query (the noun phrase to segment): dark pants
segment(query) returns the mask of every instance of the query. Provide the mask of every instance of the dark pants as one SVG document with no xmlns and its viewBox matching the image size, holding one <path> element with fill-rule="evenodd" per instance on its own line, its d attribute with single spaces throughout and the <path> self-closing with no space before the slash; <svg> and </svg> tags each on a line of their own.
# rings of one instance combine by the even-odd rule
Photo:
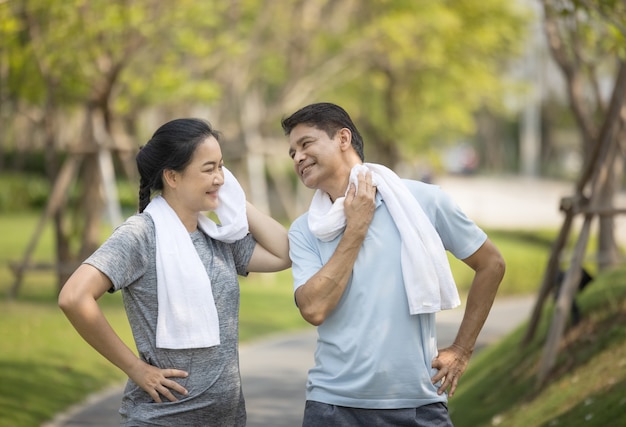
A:
<svg viewBox="0 0 626 427">
<path fill-rule="evenodd" d="M 313 401 L 307 401 L 304 412 L 303 427 L 389 427 L 393 426 L 434 427 L 453 427 L 446 405 L 442 403 L 436 403 L 415 408 L 397 409 L 367 409 L 353 408 L 331 405 Z"/>
</svg>

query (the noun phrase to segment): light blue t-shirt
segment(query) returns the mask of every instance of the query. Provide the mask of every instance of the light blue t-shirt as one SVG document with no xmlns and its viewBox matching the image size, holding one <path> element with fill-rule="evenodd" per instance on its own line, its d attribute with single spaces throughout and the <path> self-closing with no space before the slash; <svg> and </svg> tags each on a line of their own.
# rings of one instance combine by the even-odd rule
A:
<svg viewBox="0 0 626 427">
<path fill-rule="evenodd" d="M 401 237 L 383 200 L 378 194 L 375 214 L 362 247 L 357 257 L 349 283 L 338 305 L 318 329 L 318 339 L 314 366 L 309 372 L 307 384 L 307 399 L 342 406 L 373 409 L 411 408 L 448 400 L 445 395 L 436 395 L 437 387 L 430 382 L 436 371 L 430 366 L 437 353 L 435 314 L 410 315 L 403 281 L 400 257 Z M 416 181 L 403 180 L 436 229 L 446 249 L 459 259 L 468 258 L 486 241 L 487 235 L 463 213 L 450 197 L 436 186 Z M 321 242 L 309 231 L 306 213 L 293 222 L 289 232 L 290 250 L 295 290 L 321 269 L 335 251 L 342 235 L 329 242 Z"/>
</svg>

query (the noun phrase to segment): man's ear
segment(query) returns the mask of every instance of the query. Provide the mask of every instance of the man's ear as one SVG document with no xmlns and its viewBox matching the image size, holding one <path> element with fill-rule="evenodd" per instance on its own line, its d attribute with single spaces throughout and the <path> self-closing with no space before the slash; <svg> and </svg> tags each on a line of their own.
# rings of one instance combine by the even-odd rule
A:
<svg viewBox="0 0 626 427">
<path fill-rule="evenodd" d="M 177 172 L 171 169 L 164 169 L 162 177 L 164 185 L 168 185 L 170 187 L 175 188 L 177 184 Z"/>
<path fill-rule="evenodd" d="M 339 140 L 341 149 L 344 151 L 352 147 L 351 143 L 352 137 L 351 131 L 347 128 L 341 128 L 337 133 Z"/>
</svg>

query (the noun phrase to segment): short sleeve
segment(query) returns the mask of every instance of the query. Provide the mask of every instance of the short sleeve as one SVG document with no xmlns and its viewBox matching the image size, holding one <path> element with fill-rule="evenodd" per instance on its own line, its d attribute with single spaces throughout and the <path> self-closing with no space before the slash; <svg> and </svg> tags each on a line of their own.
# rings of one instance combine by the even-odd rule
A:
<svg viewBox="0 0 626 427">
<path fill-rule="evenodd" d="M 232 250 L 233 258 L 235 263 L 237 274 L 243 276 L 248 276 L 248 271 L 247 269 L 254 250 L 257 243 L 252 234 L 247 234 L 244 238 L 237 241 L 232 245 Z"/>
<path fill-rule="evenodd" d="M 154 225 L 147 214 L 139 214 L 131 217 L 115 229 L 111 235 L 84 263 L 92 265 L 106 275 L 113 282 L 113 287 L 110 292 L 119 290 L 134 282 L 147 272 L 150 251 L 154 251 Z"/>
<path fill-rule="evenodd" d="M 311 234 L 307 226 L 306 215 L 303 215 L 294 221 L 291 226 L 288 234 L 290 247 L 289 251 L 292 262 L 292 273 L 294 281 L 294 290 L 301 286 L 305 283 L 322 268 L 323 264 L 319 251 L 315 237 Z"/>
<path fill-rule="evenodd" d="M 457 258 L 462 260 L 472 255 L 483 245 L 487 238 L 487 234 L 467 216 L 450 196 L 437 186 L 414 181 L 406 181 L 408 186 L 433 224 L 442 241 L 444 248 Z"/>
</svg>

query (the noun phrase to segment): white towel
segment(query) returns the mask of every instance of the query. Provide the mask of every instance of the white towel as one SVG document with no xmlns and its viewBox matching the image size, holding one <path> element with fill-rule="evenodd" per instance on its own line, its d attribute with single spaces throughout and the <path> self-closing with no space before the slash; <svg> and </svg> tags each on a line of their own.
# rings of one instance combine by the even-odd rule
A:
<svg viewBox="0 0 626 427">
<path fill-rule="evenodd" d="M 156 196 L 145 209 L 151 216 L 155 224 L 156 234 L 156 258 L 158 301 L 158 313 L 156 337 L 156 346 L 160 348 L 177 349 L 210 347 L 220 344 L 219 327 L 219 320 L 213 297 L 210 278 L 194 246 L 189 233 L 178 216 L 162 196 Z M 246 236 L 248 229 L 245 193 L 231 172 L 224 168 L 224 183 L 219 192 L 219 206 L 215 212 L 222 225 L 220 226 L 201 213 L 198 218 L 198 227 L 214 239 L 231 243 Z"/>
<path fill-rule="evenodd" d="M 369 163 L 354 166 L 350 174 L 350 183 L 358 184 L 358 174 L 370 170 L 373 175 L 373 181 L 385 202 L 401 236 L 402 242 L 401 253 L 402 273 L 411 314 L 432 313 L 447 309 L 451 309 L 460 305 L 460 299 L 451 272 L 445 250 L 439 236 L 418 202 L 398 176 L 385 166 Z M 332 203 L 327 193 L 317 190 L 314 196 L 309 210 L 308 223 L 309 227 L 316 237 L 323 241 L 329 241 L 337 237 L 344 230 L 346 223 L 344 211 L 344 197 L 339 198 Z"/>
</svg>

